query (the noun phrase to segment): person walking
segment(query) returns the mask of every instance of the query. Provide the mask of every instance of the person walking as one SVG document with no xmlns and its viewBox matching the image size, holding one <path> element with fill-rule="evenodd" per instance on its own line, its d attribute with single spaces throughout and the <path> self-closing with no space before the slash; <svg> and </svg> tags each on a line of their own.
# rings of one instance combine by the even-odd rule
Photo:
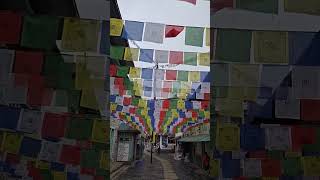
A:
<svg viewBox="0 0 320 180">
<path fill-rule="evenodd" d="M 202 161 L 203 167 L 206 172 L 209 173 L 209 170 L 210 166 L 209 168 L 210 164 L 210 158 L 207 153 L 208 152 L 204 152 L 204 155 Z"/>
</svg>

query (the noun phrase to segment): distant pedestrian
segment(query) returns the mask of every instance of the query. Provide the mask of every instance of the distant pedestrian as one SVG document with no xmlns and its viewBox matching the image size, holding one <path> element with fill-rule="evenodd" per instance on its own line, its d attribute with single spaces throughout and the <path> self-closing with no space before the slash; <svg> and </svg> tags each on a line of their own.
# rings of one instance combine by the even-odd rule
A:
<svg viewBox="0 0 320 180">
<path fill-rule="evenodd" d="M 208 152 L 205 152 L 203 158 L 203 162 L 202 160 L 203 163 L 203 167 L 205 171 L 206 169 L 207 173 L 209 170 L 210 158 L 207 153 Z"/>
<path fill-rule="evenodd" d="M 158 154 L 160 154 L 161 148 L 160 150 L 160 145 L 158 145 Z"/>
</svg>

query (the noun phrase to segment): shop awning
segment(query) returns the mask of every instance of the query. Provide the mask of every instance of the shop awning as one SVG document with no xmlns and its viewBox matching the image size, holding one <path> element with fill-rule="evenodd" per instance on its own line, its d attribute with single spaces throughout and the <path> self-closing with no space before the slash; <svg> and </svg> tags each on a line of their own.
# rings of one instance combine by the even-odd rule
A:
<svg viewBox="0 0 320 180">
<path fill-rule="evenodd" d="M 207 133 L 206 135 L 202 135 L 192 136 L 183 137 L 177 141 L 181 142 L 205 142 L 210 141 L 210 137 Z"/>
</svg>

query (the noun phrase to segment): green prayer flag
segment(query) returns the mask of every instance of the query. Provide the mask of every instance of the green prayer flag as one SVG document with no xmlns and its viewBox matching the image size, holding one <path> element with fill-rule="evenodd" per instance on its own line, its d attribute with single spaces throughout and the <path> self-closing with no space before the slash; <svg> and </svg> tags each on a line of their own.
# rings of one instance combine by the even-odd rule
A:
<svg viewBox="0 0 320 180">
<path fill-rule="evenodd" d="M 91 119 L 85 119 L 74 117 L 70 119 L 68 123 L 68 127 L 66 133 L 66 137 L 71 139 L 84 140 L 88 140 L 91 138 L 92 134 L 93 120 Z"/>
<path fill-rule="evenodd" d="M 197 53 L 193 52 L 184 52 L 184 64 L 189 65 L 197 66 Z"/>
<path fill-rule="evenodd" d="M 81 166 L 87 168 L 98 168 L 100 165 L 100 152 L 95 150 L 82 150 L 81 153 Z"/>
<path fill-rule="evenodd" d="M 59 68 L 63 65 L 64 61 L 62 55 L 46 55 L 45 58 L 43 69 L 43 74 L 46 76 L 55 76 L 59 72 Z"/>
<path fill-rule="evenodd" d="M 188 81 L 188 71 L 178 71 L 178 75 L 177 80 L 180 81 Z"/>
<path fill-rule="evenodd" d="M 170 109 L 176 109 L 177 108 L 177 104 L 178 100 L 174 99 L 173 98 L 170 102 Z"/>
<path fill-rule="evenodd" d="M 174 81 L 173 84 L 173 88 L 172 92 L 174 93 L 178 93 L 180 89 L 181 88 L 180 83 L 179 81 Z"/>
<path fill-rule="evenodd" d="M 80 101 L 81 95 L 81 91 L 79 90 L 69 90 L 68 93 L 68 106 L 69 112 L 75 113 L 79 111 Z"/>
<path fill-rule="evenodd" d="M 58 36 L 58 32 L 59 20 L 57 17 L 41 16 L 25 16 L 24 19 L 22 35 L 21 42 L 21 46 L 32 48 L 43 49 L 50 50 L 56 47 L 56 41 Z"/>
<path fill-rule="evenodd" d="M 124 51 L 125 48 L 120 46 L 111 46 L 110 49 L 110 55 L 112 59 L 122 60 L 123 59 Z"/>
<path fill-rule="evenodd" d="M 137 98 L 132 98 L 132 105 L 134 106 L 138 106 L 139 102 L 139 99 Z"/>
<path fill-rule="evenodd" d="M 252 35 L 251 31 L 242 30 L 226 29 L 218 29 L 217 32 L 216 50 L 215 53 L 215 60 L 219 61 L 232 62 L 250 63 L 251 43 Z"/>
<path fill-rule="evenodd" d="M 129 78 L 125 78 L 124 81 L 125 89 L 128 90 L 133 90 L 134 85 L 133 84 L 133 83 Z"/>
<path fill-rule="evenodd" d="M 243 9 L 253 11 L 268 13 L 272 13 L 277 14 L 278 12 L 278 0 L 237 0 L 236 3 L 236 8 L 241 9 Z"/>
<path fill-rule="evenodd" d="M 129 67 L 127 66 L 117 66 L 117 76 L 122 77 L 127 77 L 129 71 Z"/>
<path fill-rule="evenodd" d="M 55 106 L 60 106 L 67 107 L 68 105 L 68 96 L 67 91 L 63 90 L 56 90 L 55 93 Z"/>
<path fill-rule="evenodd" d="M 185 44 L 188 45 L 202 47 L 203 45 L 203 40 L 204 28 L 198 27 L 186 27 L 186 33 L 185 40 Z"/>
<path fill-rule="evenodd" d="M 72 74 L 68 74 L 61 72 L 59 72 L 57 78 L 56 87 L 54 88 L 61 89 L 65 89 L 70 90 L 75 88 L 75 81 L 73 77 L 72 78 Z"/>
<path fill-rule="evenodd" d="M 53 178 L 53 176 L 50 170 L 46 169 L 40 169 L 40 173 L 41 179 L 46 180 L 52 180 Z"/>
<path fill-rule="evenodd" d="M 298 176 L 303 174 L 303 171 L 301 162 L 300 158 L 290 158 L 282 160 L 282 165 L 284 173 L 284 175 L 289 176 Z"/>
<path fill-rule="evenodd" d="M 283 159 L 284 155 L 284 151 L 276 150 L 270 150 L 272 151 L 268 151 L 268 155 L 271 159 L 275 159 L 279 160 Z"/>
</svg>

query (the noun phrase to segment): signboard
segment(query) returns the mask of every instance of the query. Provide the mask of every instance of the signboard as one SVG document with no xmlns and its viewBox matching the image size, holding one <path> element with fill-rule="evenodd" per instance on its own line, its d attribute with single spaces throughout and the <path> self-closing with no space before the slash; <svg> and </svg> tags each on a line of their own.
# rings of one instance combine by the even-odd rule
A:
<svg viewBox="0 0 320 180">
<path fill-rule="evenodd" d="M 118 144 L 118 148 L 117 161 L 129 161 L 129 143 L 125 143 L 121 142 Z"/>
</svg>

